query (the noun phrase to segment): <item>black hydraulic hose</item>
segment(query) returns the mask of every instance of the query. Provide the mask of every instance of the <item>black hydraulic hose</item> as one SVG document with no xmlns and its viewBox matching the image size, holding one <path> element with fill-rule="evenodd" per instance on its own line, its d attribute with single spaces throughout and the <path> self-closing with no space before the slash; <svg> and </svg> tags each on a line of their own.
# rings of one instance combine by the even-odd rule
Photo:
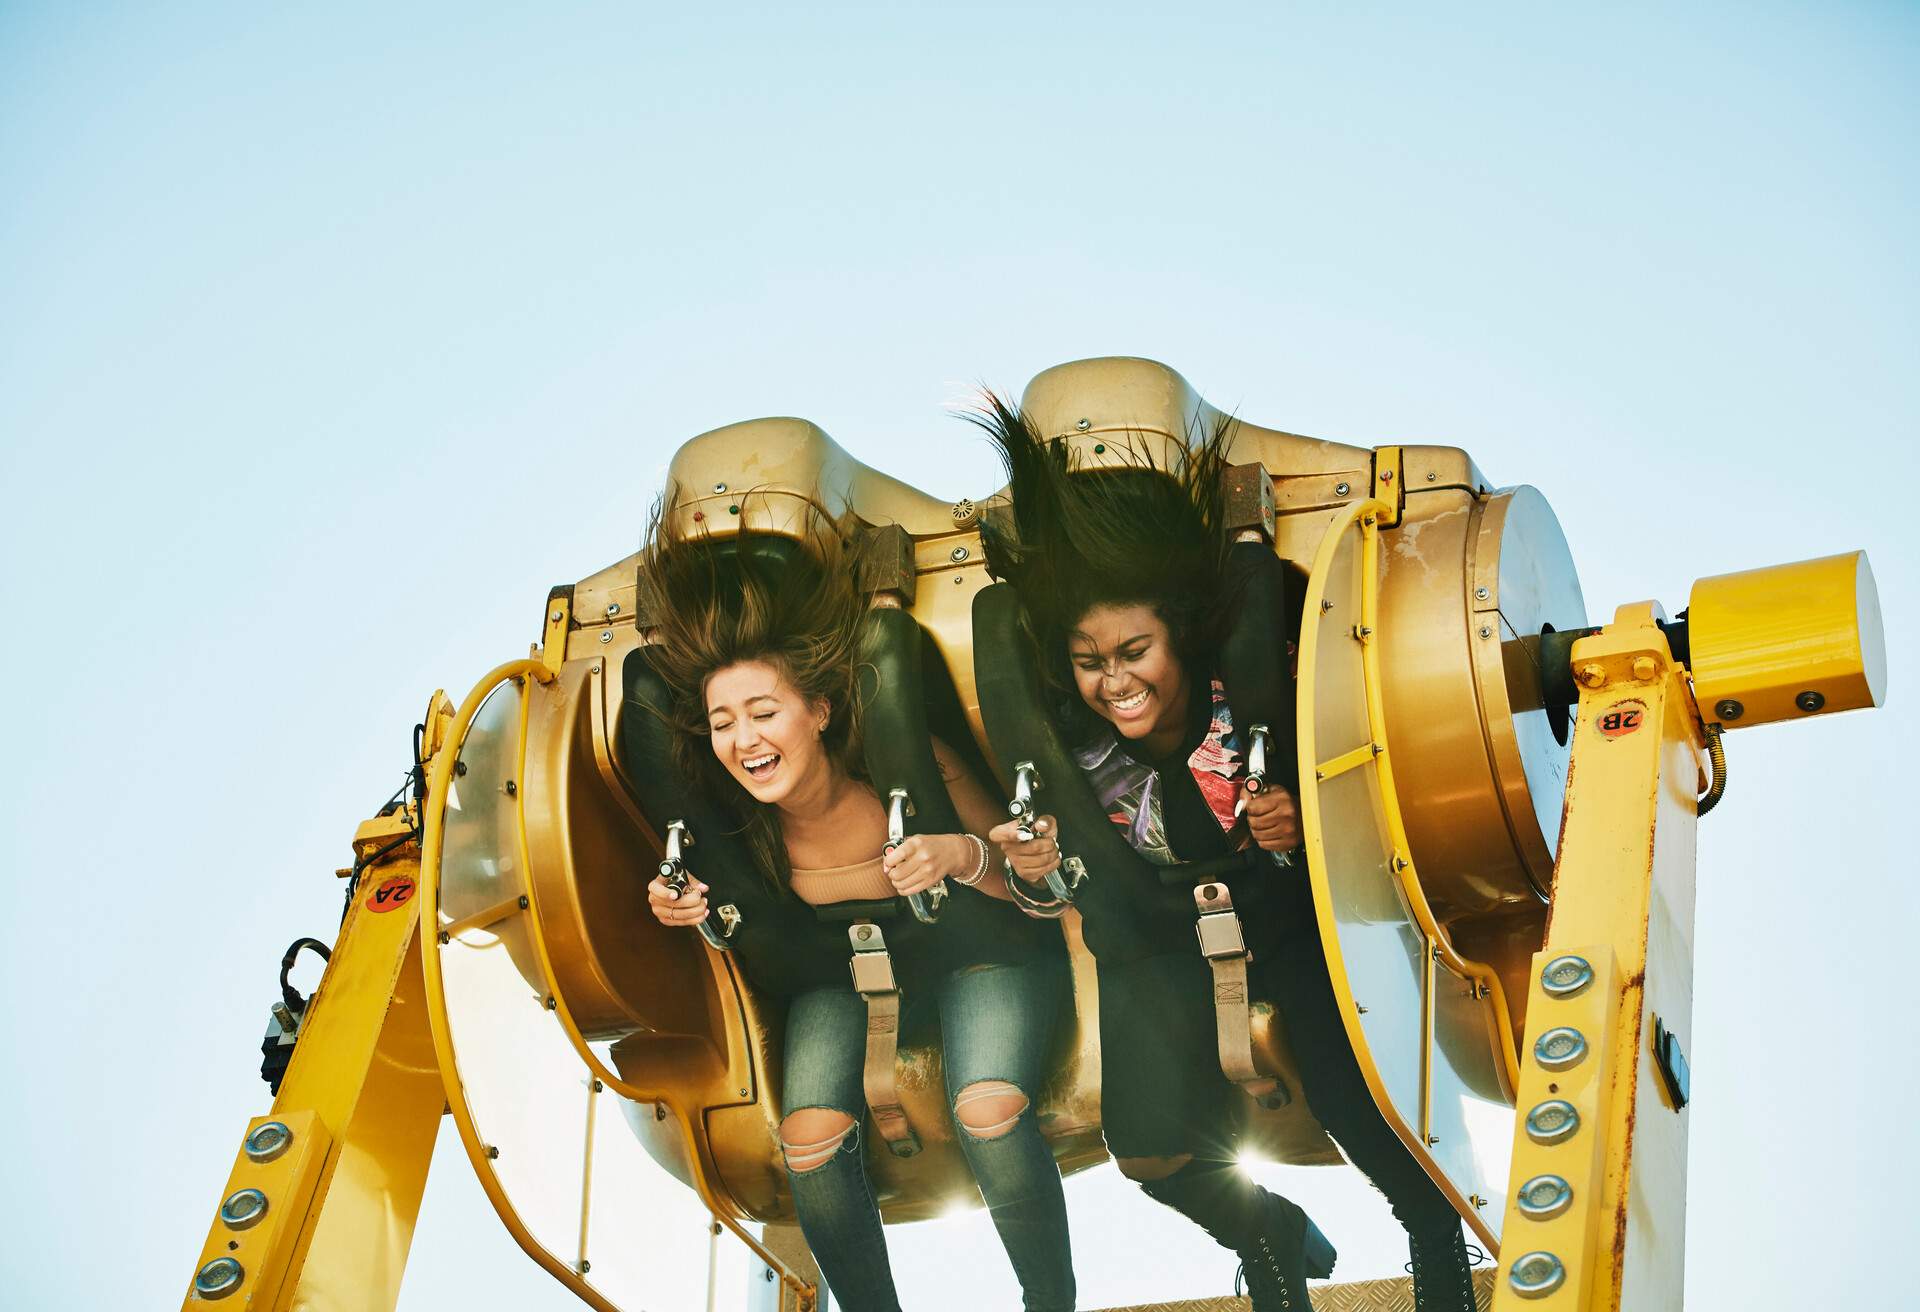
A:
<svg viewBox="0 0 1920 1312">
<path fill-rule="evenodd" d="M 279 982 L 283 1000 L 290 1011 L 297 1016 L 304 1011 L 308 1001 L 290 983 L 290 973 L 301 951 L 310 949 L 324 961 L 330 960 L 330 949 L 320 941 L 308 936 L 294 940 L 283 956 L 279 974 Z"/>
<path fill-rule="evenodd" d="M 1705 741 L 1710 764 L 1710 784 L 1707 792 L 1696 801 L 1696 816 L 1704 816 L 1716 806 L 1724 794 L 1727 780 L 1727 770 L 1722 738 L 1722 729 L 1717 723 L 1706 726 Z"/>
</svg>

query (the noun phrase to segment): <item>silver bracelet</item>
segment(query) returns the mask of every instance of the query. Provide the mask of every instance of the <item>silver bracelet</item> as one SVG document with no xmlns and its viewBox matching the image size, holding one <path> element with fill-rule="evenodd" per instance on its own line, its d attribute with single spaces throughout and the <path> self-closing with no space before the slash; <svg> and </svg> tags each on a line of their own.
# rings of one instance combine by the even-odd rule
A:
<svg viewBox="0 0 1920 1312">
<path fill-rule="evenodd" d="M 963 835 L 975 845 L 978 854 L 976 868 L 968 875 L 958 875 L 952 876 L 957 883 L 970 887 L 978 885 L 987 871 L 989 856 L 987 844 L 979 836 L 969 832 Z"/>
</svg>

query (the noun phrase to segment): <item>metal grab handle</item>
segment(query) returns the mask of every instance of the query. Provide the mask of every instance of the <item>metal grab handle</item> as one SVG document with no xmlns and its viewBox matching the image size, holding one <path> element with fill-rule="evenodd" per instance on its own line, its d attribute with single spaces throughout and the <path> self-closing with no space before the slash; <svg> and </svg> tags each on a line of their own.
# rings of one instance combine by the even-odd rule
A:
<svg viewBox="0 0 1920 1312">
<path fill-rule="evenodd" d="M 691 830 L 683 819 L 676 819 L 669 824 L 665 838 L 665 852 L 659 867 L 660 876 L 677 898 L 684 893 L 692 873 L 685 862 L 685 851 L 696 844 Z M 730 946 L 727 941 L 743 922 L 743 916 L 732 903 L 717 908 L 696 926 L 704 940 L 716 950 L 727 951 Z M 716 929 L 712 921 L 717 914 L 721 927 Z"/>
<path fill-rule="evenodd" d="M 890 852 L 904 842 L 906 817 L 914 815 L 915 809 L 908 790 L 904 788 L 895 788 L 889 791 L 888 818 L 888 838 L 885 851 Z M 949 893 L 944 876 L 937 884 L 922 892 L 907 895 L 906 900 L 915 918 L 923 923 L 932 924 L 936 922 Z"/>
<path fill-rule="evenodd" d="M 1245 781 L 1248 794 L 1258 794 L 1267 787 L 1267 760 L 1269 752 L 1270 728 L 1263 723 L 1249 726 L 1248 772 Z"/>
<path fill-rule="evenodd" d="M 1014 795 L 1008 806 L 1009 817 L 1018 822 L 1017 836 L 1023 841 L 1030 841 L 1036 836 L 1030 824 L 1038 816 L 1038 809 L 1034 799 L 1034 792 L 1043 785 L 1034 761 L 1020 761 L 1016 766 Z"/>
</svg>

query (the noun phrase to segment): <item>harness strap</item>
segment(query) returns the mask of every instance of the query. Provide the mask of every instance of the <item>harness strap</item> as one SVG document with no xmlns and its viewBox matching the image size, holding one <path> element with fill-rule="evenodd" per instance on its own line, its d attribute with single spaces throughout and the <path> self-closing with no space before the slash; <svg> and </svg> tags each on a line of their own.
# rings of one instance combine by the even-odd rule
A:
<svg viewBox="0 0 1920 1312">
<path fill-rule="evenodd" d="M 1227 1078 L 1249 1092 L 1262 1107 L 1281 1108 L 1291 1103 L 1291 1093 L 1283 1080 L 1263 1075 L 1256 1068 L 1252 1052 L 1251 1013 L 1248 967 L 1251 957 L 1227 885 L 1218 882 L 1195 885 L 1193 893 L 1198 914 L 1196 930 L 1200 948 L 1212 971 L 1217 1044 L 1220 1066 Z M 1273 1089 L 1256 1094 L 1247 1086 L 1272 1082 Z"/>
<path fill-rule="evenodd" d="M 913 1157 L 921 1147 L 900 1103 L 897 1087 L 896 1064 L 902 998 L 880 926 L 864 920 L 849 927 L 849 938 L 853 951 L 850 965 L 854 988 L 866 1002 L 868 1016 L 866 1054 L 863 1070 L 863 1090 L 877 1130 L 895 1157 Z"/>
</svg>

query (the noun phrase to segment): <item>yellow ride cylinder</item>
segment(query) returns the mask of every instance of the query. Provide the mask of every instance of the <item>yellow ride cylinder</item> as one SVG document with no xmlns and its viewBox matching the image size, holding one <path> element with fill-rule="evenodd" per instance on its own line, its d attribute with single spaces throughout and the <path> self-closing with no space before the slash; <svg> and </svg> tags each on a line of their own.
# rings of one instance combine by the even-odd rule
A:
<svg viewBox="0 0 1920 1312">
<path fill-rule="evenodd" d="M 1688 622 L 1695 695 L 1703 719 L 1733 728 L 1880 705 L 1885 697 L 1887 673 L 1885 644 L 1876 586 L 1865 552 L 1857 552 L 1701 579 L 1691 588 Z"/>
</svg>

